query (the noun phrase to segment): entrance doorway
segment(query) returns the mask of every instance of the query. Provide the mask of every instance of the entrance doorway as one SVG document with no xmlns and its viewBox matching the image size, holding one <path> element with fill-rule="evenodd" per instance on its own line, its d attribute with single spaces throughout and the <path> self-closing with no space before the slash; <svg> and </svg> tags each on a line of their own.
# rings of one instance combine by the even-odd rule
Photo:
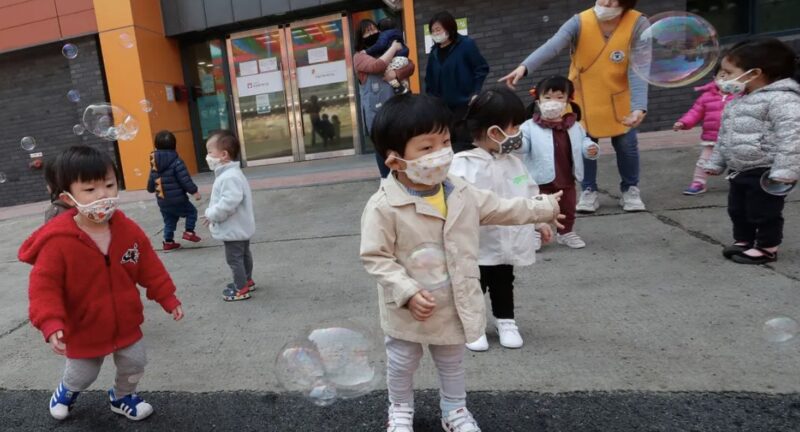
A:
<svg viewBox="0 0 800 432">
<path fill-rule="evenodd" d="M 227 39 L 235 121 L 243 148 L 243 158 L 250 166 L 351 155 L 360 147 L 348 18 L 338 14 L 284 25 L 234 34 Z"/>
</svg>

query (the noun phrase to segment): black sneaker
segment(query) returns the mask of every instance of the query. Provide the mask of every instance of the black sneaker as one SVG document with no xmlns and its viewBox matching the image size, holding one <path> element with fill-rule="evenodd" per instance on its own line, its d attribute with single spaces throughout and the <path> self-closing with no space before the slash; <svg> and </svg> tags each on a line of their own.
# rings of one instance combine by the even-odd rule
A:
<svg viewBox="0 0 800 432">
<path fill-rule="evenodd" d="M 727 246 L 723 249 L 722 253 L 724 257 L 731 260 L 733 256 L 738 255 L 752 248 L 751 244 L 742 245 L 738 245 L 734 244 L 734 245 Z"/>
</svg>

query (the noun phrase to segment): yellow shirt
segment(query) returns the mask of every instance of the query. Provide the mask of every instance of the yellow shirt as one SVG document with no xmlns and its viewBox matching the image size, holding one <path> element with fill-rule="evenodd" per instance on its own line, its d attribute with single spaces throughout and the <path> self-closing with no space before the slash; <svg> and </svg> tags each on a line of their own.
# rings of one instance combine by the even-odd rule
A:
<svg viewBox="0 0 800 432">
<path fill-rule="evenodd" d="M 433 195 L 424 197 L 422 198 L 442 214 L 441 215 L 446 218 L 447 216 L 447 208 L 444 191 L 444 187 L 440 185 L 438 192 Z"/>
</svg>

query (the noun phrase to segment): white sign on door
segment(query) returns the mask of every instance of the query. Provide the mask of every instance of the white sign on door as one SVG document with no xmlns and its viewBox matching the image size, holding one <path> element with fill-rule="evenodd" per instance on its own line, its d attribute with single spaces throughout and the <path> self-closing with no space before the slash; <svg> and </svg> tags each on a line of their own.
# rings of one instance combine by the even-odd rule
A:
<svg viewBox="0 0 800 432">
<path fill-rule="evenodd" d="M 347 81 L 347 70 L 345 60 L 316 64 L 297 68 L 297 80 L 299 88 L 305 88 Z"/>
<path fill-rule="evenodd" d="M 253 75 L 258 73 L 258 66 L 257 61 L 250 61 L 246 62 L 239 63 L 240 76 L 246 76 Z"/>
<path fill-rule="evenodd" d="M 261 72 L 265 72 L 274 71 L 278 69 L 277 61 L 277 57 L 271 57 L 258 60 L 258 64 Z"/>
<path fill-rule="evenodd" d="M 279 71 L 273 71 L 259 74 L 236 78 L 238 93 L 239 98 L 261 94 L 279 92 L 284 90 L 282 75 Z"/>
<path fill-rule="evenodd" d="M 308 49 L 308 63 L 311 64 L 326 62 L 329 60 L 328 53 L 328 47 L 322 47 L 316 48 Z"/>
</svg>

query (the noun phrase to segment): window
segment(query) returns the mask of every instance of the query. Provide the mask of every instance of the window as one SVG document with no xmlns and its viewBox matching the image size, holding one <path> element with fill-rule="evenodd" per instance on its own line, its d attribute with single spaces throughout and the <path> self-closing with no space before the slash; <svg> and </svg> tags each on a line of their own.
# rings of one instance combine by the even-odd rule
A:
<svg viewBox="0 0 800 432">
<path fill-rule="evenodd" d="M 800 30 L 800 22 L 797 18 L 800 14 L 800 1 L 796 0 L 687 0 L 687 10 L 705 18 L 715 27 L 721 37 L 783 32 L 794 30 Z"/>
</svg>

